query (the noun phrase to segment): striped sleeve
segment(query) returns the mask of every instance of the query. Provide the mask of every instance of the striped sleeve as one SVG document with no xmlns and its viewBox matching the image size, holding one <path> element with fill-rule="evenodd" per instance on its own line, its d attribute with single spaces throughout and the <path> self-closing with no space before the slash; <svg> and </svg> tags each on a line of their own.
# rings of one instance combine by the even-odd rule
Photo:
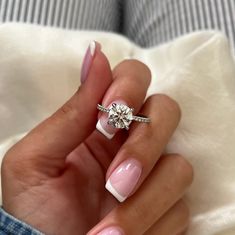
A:
<svg viewBox="0 0 235 235">
<path fill-rule="evenodd" d="M 173 39 L 181 35 L 192 32 L 196 30 L 211 29 L 219 30 L 226 34 L 229 38 L 233 49 L 235 45 L 235 19 L 234 15 L 235 11 L 235 0 L 153 0 L 125 0 L 123 8 L 124 10 L 124 22 L 123 33 L 127 35 L 131 39 L 138 44 L 144 47 L 148 47 L 163 43 Z"/>
<path fill-rule="evenodd" d="M 0 0 L 0 22 L 22 22 L 38 24 L 48 26 L 52 26 L 59 27 L 67 29 L 89 29 L 96 30 L 111 31 L 118 32 L 120 27 L 120 0 L 48 0 Z"/>
</svg>

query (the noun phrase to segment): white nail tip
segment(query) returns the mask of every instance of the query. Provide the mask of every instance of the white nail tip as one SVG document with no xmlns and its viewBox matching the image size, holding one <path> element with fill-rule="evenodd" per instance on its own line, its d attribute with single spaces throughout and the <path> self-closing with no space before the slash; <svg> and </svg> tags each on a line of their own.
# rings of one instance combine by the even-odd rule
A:
<svg viewBox="0 0 235 235">
<path fill-rule="evenodd" d="M 95 41 L 92 41 L 89 46 L 90 48 L 90 52 L 92 56 L 94 55 L 96 47 L 96 45 Z"/>
<path fill-rule="evenodd" d="M 112 139 L 115 134 L 111 134 L 106 131 L 102 126 L 100 120 L 99 120 L 96 125 L 96 129 L 109 139 Z"/>
<path fill-rule="evenodd" d="M 109 179 L 106 183 L 105 188 L 116 198 L 119 202 L 123 202 L 126 198 L 127 197 L 124 197 L 118 193 L 114 187 L 112 185 Z"/>
</svg>

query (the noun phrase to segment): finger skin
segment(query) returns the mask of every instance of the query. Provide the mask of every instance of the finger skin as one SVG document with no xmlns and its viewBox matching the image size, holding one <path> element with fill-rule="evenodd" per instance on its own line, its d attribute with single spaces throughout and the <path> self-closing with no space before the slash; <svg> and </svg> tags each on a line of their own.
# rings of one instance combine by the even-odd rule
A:
<svg viewBox="0 0 235 235">
<path fill-rule="evenodd" d="M 141 184 L 151 171 L 162 153 L 165 147 L 176 128 L 180 119 L 180 109 L 177 103 L 167 96 L 158 94 L 159 95 L 154 95 L 148 98 L 140 112 L 151 119 L 151 123 L 134 123 L 130 129 L 128 138 L 119 151 L 110 166 L 105 177 L 107 182 L 106 187 L 119 201 L 123 201 L 133 193 Z"/>
<path fill-rule="evenodd" d="M 168 211 L 165 213 L 163 217 L 159 219 L 156 223 L 152 225 L 150 229 L 149 229 L 143 234 L 146 235 L 180 235 L 185 229 L 188 225 L 190 216 L 189 209 L 183 200 L 181 199 Z"/>
<path fill-rule="evenodd" d="M 120 63 L 114 68 L 113 73 L 113 77 L 114 81 L 110 87 L 107 91 L 102 102 L 103 105 L 107 106 L 113 101 L 119 99 L 123 97 L 127 103 L 131 106 L 136 108 L 141 106 L 143 101 L 143 97 L 145 97 L 146 93 L 151 81 L 151 72 L 147 66 L 141 62 L 137 60 L 132 59 L 130 60 L 125 60 Z M 135 88 L 135 91 L 131 90 Z"/>
<path fill-rule="evenodd" d="M 17 155 L 17 158 L 20 162 L 25 162 L 28 157 L 30 160 L 30 164 L 35 165 L 32 167 L 40 168 L 40 170 L 48 169 L 50 174 L 57 174 L 58 169 L 64 166 L 64 162 L 67 155 L 69 153 L 85 139 L 95 128 L 98 112 L 96 106 L 102 99 L 106 91 L 112 82 L 113 81 L 111 69 L 108 61 L 105 55 L 100 50 L 98 45 L 95 52 L 95 56 L 86 80 L 69 100 L 51 116 L 36 127 L 24 138 L 8 152 L 8 160 Z M 24 157 L 24 161 L 20 159 Z"/>
<path fill-rule="evenodd" d="M 149 229 L 182 197 L 186 190 L 192 182 L 193 176 L 193 170 L 191 165 L 182 157 L 178 155 L 168 155 L 161 158 L 149 176 L 134 195 L 123 203 L 119 204 L 117 208 L 113 209 L 97 226 L 88 233 L 88 235 L 95 235 L 103 229 L 112 226 L 120 227 L 124 232 L 125 235 L 142 235 Z"/>
<path fill-rule="evenodd" d="M 151 79 L 151 73 L 147 66 L 141 62 L 136 60 L 125 60 L 115 67 L 113 73 L 114 81 L 105 94 L 102 104 L 105 107 L 110 107 L 112 103 L 121 103 L 126 105 L 131 108 L 134 108 L 134 113 L 137 113 L 144 101 Z M 100 112 L 99 115 L 99 120 L 96 127 L 98 131 L 103 134 L 109 139 L 112 139 L 119 129 L 117 129 L 112 126 L 108 124 L 108 114 Z"/>
</svg>

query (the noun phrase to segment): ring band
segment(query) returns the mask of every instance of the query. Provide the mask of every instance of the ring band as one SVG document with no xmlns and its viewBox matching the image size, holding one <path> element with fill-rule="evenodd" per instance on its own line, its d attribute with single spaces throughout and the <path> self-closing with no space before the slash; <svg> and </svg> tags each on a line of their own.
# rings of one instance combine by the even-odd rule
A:
<svg viewBox="0 0 235 235">
<path fill-rule="evenodd" d="M 108 124 L 112 125 L 113 127 L 122 129 L 124 128 L 128 130 L 130 125 L 132 121 L 142 122 L 144 123 L 148 123 L 150 122 L 150 118 L 143 116 L 134 116 L 133 113 L 134 109 L 133 108 L 129 108 L 127 105 L 121 104 L 112 103 L 112 105 L 108 108 L 106 108 L 99 104 L 97 105 L 97 109 L 103 112 L 109 113 L 108 114 Z"/>
</svg>

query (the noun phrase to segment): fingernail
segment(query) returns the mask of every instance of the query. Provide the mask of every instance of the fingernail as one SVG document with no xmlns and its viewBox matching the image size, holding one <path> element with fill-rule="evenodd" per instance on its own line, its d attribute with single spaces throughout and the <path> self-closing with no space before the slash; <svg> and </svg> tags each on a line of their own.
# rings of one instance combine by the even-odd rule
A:
<svg viewBox="0 0 235 235">
<path fill-rule="evenodd" d="M 116 133 L 117 133 L 119 129 L 112 126 L 113 125 L 108 124 L 109 116 L 109 114 L 107 113 L 103 113 L 99 119 L 96 125 L 96 129 L 100 132 L 106 137 L 109 139 L 112 139 Z M 126 106 L 126 102 L 119 100 L 111 103 L 108 107 L 109 108 L 113 103 L 120 104 L 125 104 Z"/>
<path fill-rule="evenodd" d="M 94 41 L 92 41 L 89 46 L 87 50 L 84 58 L 83 61 L 81 72 L 81 83 L 84 83 L 86 79 L 90 69 L 92 62 L 93 61 L 96 49 L 96 42 Z"/>
<path fill-rule="evenodd" d="M 130 195 L 137 184 L 141 175 L 142 171 L 142 167 L 140 162 L 135 159 L 127 159 L 118 166 L 111 175 L 108 180 L 105 186 L 108 191 L 119 201 L 122 202 Z"/>
<path fill-rule="evenodd" d="M 121 229 L 120 229 L 116 227 L 109 227 L 107 228 L 106 228 L 97 234 L 98 235 L 124 235 L 124 234 Z"/>
</svg>

